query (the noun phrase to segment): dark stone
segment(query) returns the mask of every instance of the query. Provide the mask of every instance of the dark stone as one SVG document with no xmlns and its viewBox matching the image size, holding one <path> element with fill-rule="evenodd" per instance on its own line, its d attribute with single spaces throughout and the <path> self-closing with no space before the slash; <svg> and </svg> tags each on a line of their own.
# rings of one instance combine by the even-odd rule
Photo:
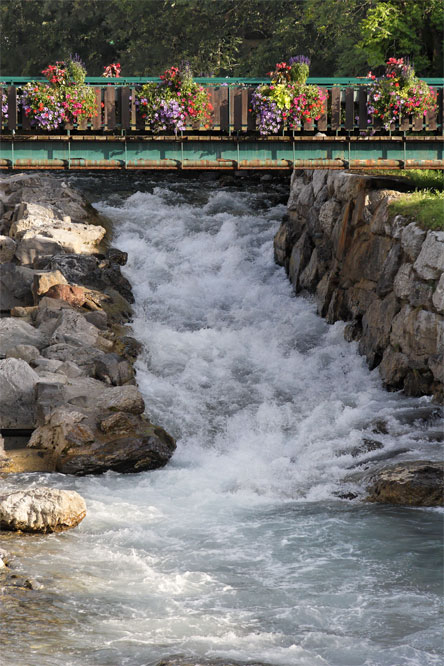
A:
<svg viewBox="0 0 444 666">
<path fill-rule="evenodd" d="M 444 462 L 416 461 L 414 462 L 405 462 L 379 470 L 368 478 L 368 495 L 367 500 L 371 502 L 398 504 L 412 506 L 444 506 Z"/>
<path fill-rule="evenodd" d="M 134 303 L 134 299 L 129 281 L 122 275 L 119 265 L 114 261 L 106 259 L 100 262 L 96 257 L 91 255 L 63 254 L 59 254 L 52 257 L 49 263 L 50 270 L 60 270 L 69 283 L 73 283 L 100 291 L 110 287 L 116 291 L 130 303 Z M 119 258 L 123 261 L 123 256 Z M 121 253 L 122 256 L 127 253 Z"/>
<path fill-rule="evenodd" d="M 19 266 L 12 263 L 4 263 L 0 265 L 0 311 L 8 311 L 15 307 L 28 307 L 34 304 L 32 291 L 32 287 L 34 276 L 34 272 L 31 268 Z"/>
<path fill-rule="evenodd" d="M 128 254 L 116 248 L 109 248 L 105 255 L 108 260 L 112 263 L 120 265 L 126 265 L 128 258 Z"/>
<path fill-rule="evenodd" d="M 145 434 L 139 433 L 135 436 L 117 437 L 103 441 L 96 438 L 94 442 L 72 448 L 59 459 L 57 466 L 57 471 L 66 474 L 84 475 L 91 474 L 100 474 L 110 470 L 122 473 L 133 473 L 164 467 L 171 457 L 176 447 L 174 440 L 161 428 L 150 425 L 145 428 Z"/>
<path fill-rule="evenodd" d="M 390 250 L 386 258 L 381 271 L 377 286 L 377 291 L 380 296 L 384 296 L 393 290 L 394 279 L 401 264 L 402 252 L 401 244 L 397 241 Z"/>
<path fill-rule="evenodd" d="M 107 353 L 95 362 L 95 371 L 94 376 L 98 379 L 104 381 L 109 384 L 112 384 L 116 386 L 125 384 L 133 379 L 135 373 L 130 363 L 116 353 Z"/>
</svg>

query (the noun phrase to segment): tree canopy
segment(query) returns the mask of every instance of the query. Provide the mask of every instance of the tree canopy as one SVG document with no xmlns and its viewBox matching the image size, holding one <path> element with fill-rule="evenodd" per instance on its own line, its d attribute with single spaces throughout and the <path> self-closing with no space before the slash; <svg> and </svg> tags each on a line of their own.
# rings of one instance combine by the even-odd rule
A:
<svg viewBox="0 0 444 666">
<path fill-rule="evenodd" d="M 414 63 L 417 73 L 423 76 L 440 76 L 443 69 L 443 39 L 444 5 L 442 0 L 4 0 L 0 5 L 0 50 L 2 74 L 37 76 L 48 63 L 65 58 L 71 53 L 78 53 L 86 65 L 89 75 L 102 75 L 104 66 L 112 62 L 121 62 L 123 76 L 157 75 L 172 64 L 188 61 L 196 75 L 263 76 L 278 62 L 298 54 L 308 55 L 312 60 L 311 74 L 316 76 L 365 75 L 369 68 L 377 68 L 390 56 L 408 56 Z"/>
</svg>

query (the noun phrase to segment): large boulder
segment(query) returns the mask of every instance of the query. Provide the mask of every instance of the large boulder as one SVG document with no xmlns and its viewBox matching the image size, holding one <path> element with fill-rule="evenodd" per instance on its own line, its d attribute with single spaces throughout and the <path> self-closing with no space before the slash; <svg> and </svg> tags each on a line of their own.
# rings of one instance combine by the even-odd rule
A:
<svg viewBox="0 0 444 666">
<path fill-rule="evenodd" d="M 93 256 L 89 256 L 80 254 L 59 254 L 52 257 L 48 265 L 52 271 L 59 270 L 65 277 L 68 282 L 88 287 L 96 290 L 103 291 L 108 288 L 114 289 L 130 303 L 134 302 L 130 282 L 121 274 L 120 266 L 125 260 L 124 253 L 119 253 L 114 249 L 109 251 L 105 258 L 101 260 Z"/>
<path fill-rule="evenodd" d="M 84 406 L 64 405 L 52 411 L 47 419 L 47 423 L 35 430 L 28 444 L 29 448 L 36 448 L 54 452 L 56 470 L 62 473 L 80 475 L 102 473 L 111 470 L 121 472 L 137 472 L 163 467 L 171 457 L 176 447 L 174 440 L 163 429 L 152 424 L 140 414 L 101 408 L 92 411 Z"/>
<path fill-rule="evenodd" d="M 75 491 L 60 490 L 45 487 L 20 491 L 22 490 L 0 496 L 0 528 L 6 530 L 40 533 L 60 532 L 75 527 L 82 521 L 86 514 L 86 507 L 84 499 Z"/>
<path fill-rule="evenodd" d="M 368 501 L 373 502 L 417 506 L 444 506 L 444 462 L 415 461 L 400 463 L 396 465 L 380 469 L 369 477 L 367 481 Z"/>
<path fill-rule="evenodd" d="M 0 318 L 0 355 L 4 356 L 10 349 L 19 345 L 31 345 L 39 349 L 43 348 L 47 342 L 47 339 L 43 332 L 37 329 L 22 319 L 10 317 L 12 318 Z"/>
<path fill-rule="evenodd" d="M 35 427 L 35 387 L 40 378 L 39 376 L 24 360 L 15 358 L 8 358 L 0 361 L 0 428 L 9 429 L 30 429 Z"/>
<path fill-rule="evenodd" d="M 27 307 L 33 305 L 32 287 L 34 275 L 34 271 L 27 267 L 18 266 L 12 263 L 0 263 L 0 311 L 9 311 L 15 307 Z"/>
<path fill-rule="evenodd" d="M 164 658 L 155 665 L 158 666 L 268 666 L 263 662 L 253 661 L 244 662 L 234 661 L 231 659 L 203 659 L 199 657 L 172 656 L 170 657 Z"/>
</svg>

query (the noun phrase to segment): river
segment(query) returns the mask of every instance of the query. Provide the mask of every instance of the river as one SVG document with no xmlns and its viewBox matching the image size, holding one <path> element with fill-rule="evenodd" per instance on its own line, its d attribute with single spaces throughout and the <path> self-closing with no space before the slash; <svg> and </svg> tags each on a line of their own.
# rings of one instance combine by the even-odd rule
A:
<svg viewBox="0 0 444 666">
<path fill-rule="evenodd" d="M 396 459 L 439 458 L 436 423 L 419 419 L 429 398 L 415 399 L 383 391 L 377 371 L 369 372 L 354 343 L 344 342 L 342 322 L 330 326 L 317 316 L 314 302 L 294 294 L 283 269 L 274 264 L 272 241 L 284 213 L 288 179 L 269 180 L 135 174 L 69 177 L 70 183 L 83 189 L 115 226 L 114 245 L 130 254 L 125 272 L 135 292 L 134 334 L 145 346 L 137 362 L 137 377 L 150 417 L 177 438 L 177 451 L 166 469 L 134 475 L 108 474 L 82 478 L 35 474 L 7 480 L 12 487 L 47 484 L 77 490 L 86 500 L 89 513 L 79 528 L 59 535 L 0 537 L 0 544 L 16 556 L 16 567 L 32 579 L 38 589 L 5 605 L 1 666 L 153 666 L 160 658 L 175 654 L 262 661 L 278 666 L 425 666 L 443 663 L 440 619 L 442 511 L 365 504 L 356 474 L 368 460 L 382 455 Z M 339 498 L 345 491 L 358 495 L 353 502 Z M 369 452 L 368 441 L 377 440 L 383 447 Z"/>
</svg>

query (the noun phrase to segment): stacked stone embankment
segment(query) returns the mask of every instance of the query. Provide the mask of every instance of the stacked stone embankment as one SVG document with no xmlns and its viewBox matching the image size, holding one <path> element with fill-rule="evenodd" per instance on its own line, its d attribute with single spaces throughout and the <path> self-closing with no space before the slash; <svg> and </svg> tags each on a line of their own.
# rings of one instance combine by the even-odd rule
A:
<svg viewBox="0 0 444 666">
<path fill-rule="evenodd" d="M 378 368 L 383 383 L 390 390 L 402 390 L 409 396 L 431 395 L 438 404 L 444 400 L 444 231 L 423 230 L 414 220 L 390 213 L 390 205 L 408 186 L 403 178 L 360 175 L 333 171 L 295 171 L 292 177 L 287 216 L 276 235 L 274 244 L 276 262 L 285 267 L 295 291 L 314 295 L 319 313 L 331 323 L 341 320 L 348 322 L 344 330 L 345 339 L 358 341 L 359 350 L 366 358 L 370 369 Z M 431 506 L 444 504 L 444 464 L 427 461 L 416 461 L 372 471 L 367 480 L 369 501 Z"/>
<path fill-rule="evenodd" d="M 120 271 L 127 255 L 107 245 L 106 230 L 93 208 L 61 179 L 49 176 L 19 174 L 0 179 L 0 429 L 6 438 L 15 432 L 29 433 L 30 439 L 26 449 L 6 449 L 0 437 L 0 474 L 36 471 L 52 471 L 80 475 L 107 471 L 134 472 L 160 467 L 166 464 L 175 449 L 174 440 L 160 427 L 153 425 L 145 415 L 145 404 L 136 384 L 133 364 L 141 347 L 127 329 L 133 299 L 130 285 Z M 44 489 L 39 493 L 13 500 L 2 494 L 0 481 L 0 524 L 3 529 L 54 531 L 77 524 L 84 516 L 78 506 L 72 520 L 56 513 L 72 499 Z M 42 517 L 32 526 L 26 526 L 25 513 Z M 14 518 L 13 507 L 22 513 Z M 44 505 L 38 509 L 39 498 Z"/>
<path fill-rule="evenodd" d="M 401 178 L 359 175 L 333 171 L 296 171 L 292 177 L 288 214 L 275 239 L 275 254 L 277 262 L 285 267 L 297 292 L 306 291 L 315 295 L 319 313 L 331 323 L 341 320 L 349 322 L 345 330 L 346 339 L 359 341 L 359 350 L 366 358 L 371 369 L 378 367 L 385 386 L 392 390 L 403 389 L 408 396 L 433 395 L 442 402 L 444 378 L 444 231 L 423 230 L 413 221 L 402 216 L 390 214 L 390 204 L 407 185 Z"/>
</svg>

